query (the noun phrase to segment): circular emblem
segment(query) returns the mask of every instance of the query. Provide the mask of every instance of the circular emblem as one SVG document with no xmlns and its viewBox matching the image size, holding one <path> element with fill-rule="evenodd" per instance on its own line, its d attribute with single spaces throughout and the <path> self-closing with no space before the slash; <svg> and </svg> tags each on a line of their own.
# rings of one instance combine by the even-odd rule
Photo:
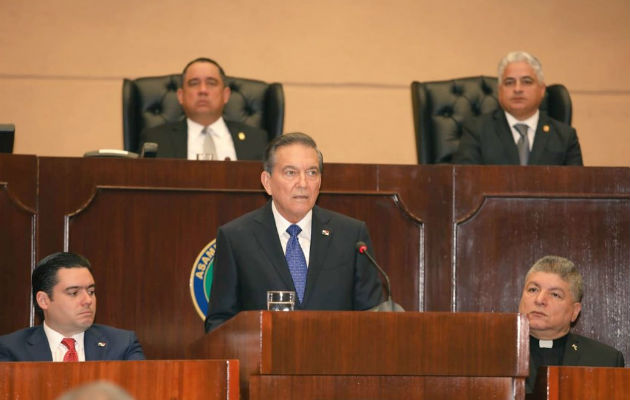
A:
<svg viewBox="0 0 630 400">
<path fill-rule="evenodd" d="M 212 285 L 213 269 L 216 246 L 216 239 L 214 239 L 203 248 L 197 257 L 192 268 L 190 278 L 190 292 L 193 304 L 199 316 L 204 320 L 208 311 L 210 291 Z"/>
</svg>

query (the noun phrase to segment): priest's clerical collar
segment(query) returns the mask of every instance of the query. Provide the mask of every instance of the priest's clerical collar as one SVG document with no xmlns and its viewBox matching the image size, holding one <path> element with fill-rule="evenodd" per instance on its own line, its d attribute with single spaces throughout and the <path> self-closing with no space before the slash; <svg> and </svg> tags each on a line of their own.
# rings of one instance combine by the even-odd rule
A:
<svg viewBox="0 0 630 400">
<path fill-rule="evenodd" d="M 552 340 L 542 339 L 538 339 L 532 336 L 530 336 L 532 339 L 533 344 L 537 344 L 537 347 L 542 348 L 562 348 L 565 344 L 567 339 L 568 333 L 567 334 L 559 338 L 554 339 Z"/>
</svg>

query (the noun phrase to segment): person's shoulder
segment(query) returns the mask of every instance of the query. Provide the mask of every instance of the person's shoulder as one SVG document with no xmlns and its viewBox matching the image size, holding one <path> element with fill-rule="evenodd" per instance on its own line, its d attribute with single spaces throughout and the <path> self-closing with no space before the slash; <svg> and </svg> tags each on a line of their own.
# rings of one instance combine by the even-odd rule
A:
<svg viewBox="0 0 630 400">
<path fill-rule="evenodd" d="M 334 211 L 317 206 L 316 205 L 313 209 L 314 215 L 321 219 L 325 221 L 327 220 L 331 223 L 336 223 L 353 226 L 360 226 L 365 223 L 362 221 L 344 214 Z"/>
<path fill-rule="evenodd" d="M 243 131 L 247 133 L 254 134 L 252 133 L 258 134 L 262 134 L 267 135 L 267 131 L 261 128 L 246 124 L 242 122 L 236 121 L 225 120 L 225 122 L 231 132 L 235 131 L 238 132 Z"/>
<path fill-rule="evenodd" d="M 220 230 L 227 231 L 239 230 L 245 228 L 254 221 L 260 221 L 263 217 L 264 213 L 267 211 L 264 209 L 270 205 L 266 205 L 264 206 L 248 212 L 234 219 L 219 227 Z M 271 212 L 271 210 L 268 211 Z"/>
<path fill-rule="evenodd" d="M 175 130 L 187 129 L 187 126 L 185 120 L 180 120 L 176 121 L 173 121 L 150 127 L 144 128 L 142 133 L 145 135 L 163 132 L 169 132 Z"/>
<path fill-rule="evenodd" d="M 94 324 L 87 330 L 93 333 L 98 335 L 111 336 L 109 337 L 123 336 L 136 335 L 133 331 L 100 324 Z"/>
<path fill-rule="evenodd" d="M 613 347 L 604 343 L 588 337 L 579 334 L 571 333 L 568 341 L 576 342 L 580 345 L 586 348 L 595 349 L 602 354 L 606 353 L 615 355 L 620 352 Z"/>
<path fill-rule="evenodd" d="M 479 130 L 483 127 L 489 124 L 494 124 L 503 122 L 505 120 L 504 111 L 499 108 L 492 111 L 485 113 L 480 114 L 476 114 L 471 115 L 462 122 L 463 127 L 474 131 Z"/>
<path fill-rule="evenodd" d="M 0 335 L 0 343 L 8 343 L 12 342 L 16 340 L 23 340 L 33 334 L 37 330 L 41 329 L 41 326 L 30 327 L 21 329 L 4 335 Z"/>
<path fill-rule="evenodd" d="M 554 132 L 566 133 L 570 132 L 575 129 L 569 125 L 563 122 L 555 119 L 551 117 L 547 114 L 542 111 L 540 115 L 541 125 L 551 125 Z"/>
</svg>

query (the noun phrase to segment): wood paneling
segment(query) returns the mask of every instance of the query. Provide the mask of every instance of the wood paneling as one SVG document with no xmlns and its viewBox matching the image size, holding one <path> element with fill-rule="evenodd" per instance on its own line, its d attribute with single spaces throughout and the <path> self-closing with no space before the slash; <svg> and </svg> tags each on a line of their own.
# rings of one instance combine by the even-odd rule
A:
<svg viewBox="0 0 630 400">
<path fill-rule="evenodd" d="M 54 399 L 71 388 L 93 381 L 110 381 L 123 388 L 137 400 L 171 399 L 202 400 L 239 400 L 238 379 L 238 360 L 172 360 L 170 361 L 105 361 L 76 363 L 24 362 L 0 363 L 0 400 L 29 399 Z"/>
<path fill-rule="evenodd" d="M 290 376 L 261 375 L 263 376 L 251 376 L 249 400 L 278 399 L 324 400 L 363 400 L 368 399 L 391 400 L 450 400 L 454 399 L 463 400 L 483 399 L 512 400 L 521 398 L 515 394 L 513 379 L 502 377 L 450 377 L 416 376 Z"/>
<path fill-rule="evenodd" d="M 381 383 L 394 384 L 400 379 L 400 389 L 383 398 L 398 399 L 414 384 L 419 384 L 418 391 L 434 394 L 439 398 L 459 398 L 467 393 L 494 393 L 487 398 L 507 398 L 506 386 L 512 395 L 524 392 L 524 379 L 528 372 L 527 364 L 529 339 L 525 317 L 517 314 L 482 313 L 435 313 L 311 312 L 301 311 L 289 313 L 262 311 L 249 311 L 241 313 L 204 337 L 191 347 L 191 356 L 198 358 L 238 358 L 241 362 L 241 390 L 244 395 L 251 389 L 250 399 L 272 398 L 271 393 L 282 398 L 318 398 L 322 399 L 355 398 L 369 388 L 374 389 Z M 419 377 L 453 377 L 454 386 L 450 387 L 447 379 L 425 380 Z M 425 382 L 439 385 L 424 389 Z M 476 381 L 481 387 L 468 391 Z M 471 382 L 471 377 L 500 379 L 479 379 Z M 332 385 L 321 392 L 321 387 L 328 384 Z M 366 388 L 356 388 L 365 382 Z"/>
<path fill-rule="evenodd" d="M 627 339 L 630 331 L 630 170 L 622 168 L 529 167 L 525 168 L 474 167 L 457 167 L 455 171 L 455 265 L 453 311 L 489 311 L 508 312 L 517 310 L 526 272 L 537 259 L 548 254 L 566 257 L 574 262 L 584 277 L 585 294 L 581 316 L 574 328 L 575 332 L 600 340 L 630 355 L 630 344 Z"/>
<path fill-rule="evenodd" d="M 626 400 L 630 393 L 630 369 L 624 368 L 563 367 L 554 366 L 541 368 L 537 376 L 536 386 L 533 394 L 527 396 L 529 400 Z"/>
<path fill-rule="evenodd" d="M 33 156 L 12 156 L 0 154 L 0 271 L 3 283 L 0 287 L 0 335 L 28 326 L 30 322 L 30 295 L 31 291 L 30 279 L 31 269 L 33 264 L 36 240 L 37 190 L 36 182 L 37 172 L 37 158 Z"/>
</svg>

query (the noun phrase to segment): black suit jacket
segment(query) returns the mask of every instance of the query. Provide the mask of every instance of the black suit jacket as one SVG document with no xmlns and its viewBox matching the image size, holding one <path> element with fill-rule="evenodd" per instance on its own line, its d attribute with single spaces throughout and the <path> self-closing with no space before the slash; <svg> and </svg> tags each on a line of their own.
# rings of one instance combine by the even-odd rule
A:
<svg viewBox="0 0 630 400">
<path fill-rule="evenodd" d="M 86 361 L 109 360 L 145 360 L 141 346 L 134 332 L 115 328 L 103 325 L 94 324 L 84 332 L 84 348 Z M 52 356 L 47 338 L 42 325 L 27 328 L 0 337 L 0 361 L 52 361 Z"/>
<path fill-rule="evenodd" d="M 610 346 L 586 337 L 577 334 L 569 333 L 567 339 L 565 346 L 562 365 L 567 366 L 607 367 L 624 367 L 625 363 L 623 355 L 621 352 Z M 537 373 L 539 366 L 534 364 L 530 357 L 530 371 L 529 376 L 526 381 L 526 393 L 532 393 L 534 389 Z"/>
<path fill-rule="evenodd" d="M 213 278 L 208 315 L 204 323 L 207 332 L 243 310 L 266 310 L 266 291 L 271 290 L 295 290 L 278 234 L 271 206 L 270 200 L 265 206 L 236 219 L 218 229 Z M 355 249 L 356 241 L 364 241 L 371 249 L 371 242 L 364 222 L 315 206 L 313 210 L 310 254 L 306 285 L 303 303 L 295 305 L 295 310 L 367 310 L 382 302 L 382 287 L 379 275 L 364 255 L 359 255 Z"/>
<path fill-rule="evenodd" d="M 463 132 L 458 149 L 453 158 L 454 164 L 509 165 L 520 165 L 518 150 L 503 110 L 498 109 L 491 113 L 485 114 L 466 123 L 463 127 Z M 528 165 L 583 165 L 581 150 L 575 129 L 566 124 L 551 118 L 541 111 L 529 160 Z"/>
<path fill-rule="evenodd" d="M 145 142 L 153 142 L 158 144 L 157 158 L 181 158 L 186 159 L 188 154 L 187 143 L 187 119 L 181 121 L 172 122 L 143 130 L 140 135 L 140 150 Z M 225 121 L 234 143 L 237 158 L 240 160 L 252 160 L 261 161 L 263 158 L 264 151 L 269 140 L 267 132 L 259 128 L 253 127 L 239 122 Z"/>
</svg>

